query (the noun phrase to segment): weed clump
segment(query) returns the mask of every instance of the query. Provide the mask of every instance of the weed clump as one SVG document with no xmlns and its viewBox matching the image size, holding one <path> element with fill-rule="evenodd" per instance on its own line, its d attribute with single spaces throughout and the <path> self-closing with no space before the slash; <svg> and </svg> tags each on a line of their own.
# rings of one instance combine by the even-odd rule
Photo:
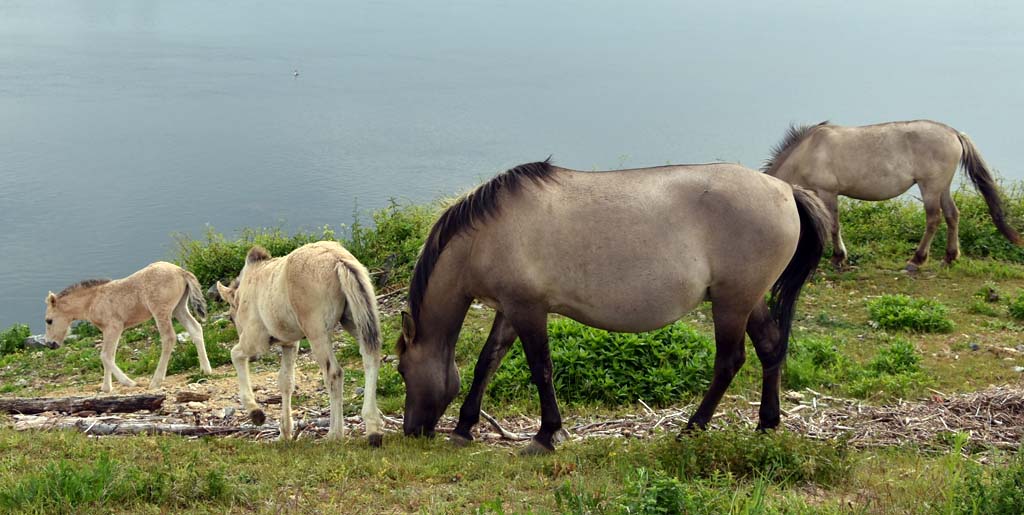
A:
<svg viewBox="0 0 1024 515">
<path fill-rule="evenodd" d="M 868 306 L 870 317 L 880 327 L 885 329 L 904 330 L 915 332 L 933 332 L 946 333 L 953 330 L 954 324 L 948 317 L 948 311 L 946 307 L 937 301 L 916 299 L 902 295 L 884 295 L 876 299 L 869 301 Z"/>
<path fill-rule="evenodd" d="M 655 331 L 635 334 L 609 332 L 589 327 L 568 319 L 559 319 L 549 324 L 549 337 L 553 366 L 553 381 L 558 397 L 565 402 L 602 404 L 612 406 L 633 403 L 640 399 L 652 404 L 667 405 L 678 401 L 682 395 L 701 393 L 710 383 L 714 359 L 714 345 L 710 338 L 679 322 Z M 528 398 L 534 391 L 525 357 L 520 347 L 516 346 L 495 375 L 490 392 L 491 397 L 501 400 Z"/>
<path fill-rule="evenodd" d="M 1017 320 L 1024 320 L 1024 292 L 1020 292 L 1015 298 L 1011 300 L 1008 306 L 1008 311 L 1011 316 L 1012 317 Z"/>
<path fill-rule="evenodd" d="M 29 326 L 25 324 L 14 324 L 0 333 L 0 356 L 13 353 L 24 348 L 24 340 L 30 336 L 31 332 Z"/>
</svg>

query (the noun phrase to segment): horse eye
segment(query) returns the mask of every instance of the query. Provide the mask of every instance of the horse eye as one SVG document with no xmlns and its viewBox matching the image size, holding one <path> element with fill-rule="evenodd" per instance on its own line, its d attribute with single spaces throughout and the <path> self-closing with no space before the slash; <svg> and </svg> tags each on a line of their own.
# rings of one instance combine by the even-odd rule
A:
<svg viewBox="0 0 1024 515">
<path fill-rule="evenodd" d="M 52 319 L 46 319 L 45 322 L 47 325 L 51 325 L 53 321 Z"/>
</svg>

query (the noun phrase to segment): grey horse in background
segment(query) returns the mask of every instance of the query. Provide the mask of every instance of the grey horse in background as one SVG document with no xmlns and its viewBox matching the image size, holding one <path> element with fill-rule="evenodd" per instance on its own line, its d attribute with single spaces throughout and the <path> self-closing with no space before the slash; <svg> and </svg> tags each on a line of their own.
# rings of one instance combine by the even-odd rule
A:
<svg viewBox="0 0 1024 515">
<path fill-rule="evenodd" d="M 1013 244 L 1022 245 L 1021 236 L 1007 222 L 998 189 L 986 164 L 972 141 L 967 135 L 941 123 L 925 120 L 916 120 L 855 127 L 842 127 L 825 122 L 806 126 L 791 126 L 762 168 L 765 173 L 814 191 L 832 213 L 833 267 L 842 268 L 847 261 L 847 252 L 841 236 L 838 212 L 838 195 L 869 201 L 887 200 L 902 194 L 915 184 L 919 186 L 926 215 L 926 229 L 915 253 L 905 266 L 908 271 L 915 271 L 928 260 L 929 249 L 940 220 L 940 210 L 946 221 L 948 234 L 944 261 L 948 265 L 960 256 L 958 230 L 959 212 L 952 198 L 950 188 L 958 163 L 984 198 L 995 226 Z"/>
</svg>

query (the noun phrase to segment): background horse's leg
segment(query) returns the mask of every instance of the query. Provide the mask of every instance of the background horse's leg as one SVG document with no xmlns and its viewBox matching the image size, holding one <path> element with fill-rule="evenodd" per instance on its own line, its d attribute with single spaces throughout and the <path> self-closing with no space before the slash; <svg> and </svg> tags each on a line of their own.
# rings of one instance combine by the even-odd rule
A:
<svg viewBox="0 0 1024 515">
<path fill-rule="evenodd" d="M 101 391 L 110 393 L 111 389 L 111 375 L 113 375 L 122 385 L 133 387 L 137 384 L 125 375 L 116 364 L 115 359 L 116 351 L 123 328 L 119 326 L 108 325 L 104 328 L 103 335 L 103 341 L 101 351 L 101 359 L 104 371 L 103 380 Z"/>
<path fill-rule="evenodd" d="M 201 371 L 205 374 L 212 374 L 212 369 L 206 351 L 204 337 L 201 325 L 192 315 L 189 311 L 187 305 L 187 295 L 179 303 L 175 309 L 174 316 L 184 327 L 189 334 L 196 348 Z"/>
<path fill-rule="evenodd" d="M 171 354 L 176 343 L 176 336 L 171 319 L 171 313 L 164 314 L 162 313 L 154 317 L 160 336 L 161 342 L 161 355 L 155 372 L 150 384 L 151 389 L 158 388 L 165 378 L 168 365 Z"/>
<path fill-rule="evenodd" d="M 506 315 L 523 345 L 525 355 L 531 371 L 532 382 L 537 386 L 541 407 L 541 427 L 528 447 L 522 450 L 522 454 L 537 454 L 554 450 L 553 435 L 563 427 L 552 381 L 552 365 L 547 332 L 547 313 L 531 306 L 516 312 L 506 310 Z"/>
<path fill-rule="evenodd" d="M 927 187 L 923 184 L 919 184 L 922 196 L 926 217 L 926 226 L 924 234 L 914 255 L 908 262 L 906 266 L 906 270 L 911 272 L 915 271 L 928 260 L 931 243 L 936 232 L 940 221 L 941 191 L 933 191 L 930 186 Z"/>
<path fill-rule="evenodd" d="M 830 261 L 834 268 L 838 270 L 842 269 L 847 261 L 847 250 L 841 236 L 841 230 L 839 218 L 838 201 L 838 197 L 836 193 L 822 190 L 816 190 L 815 193 L 823 202 L 826 208 L 832 215 L 832 225 L 831 229 L 833 253 Z"/>
<path fill-rule="evenodd" d="M 473 439 L 471 429 L 479 421 L 482 398 L 490 380 L 517 336 L 515 331 L 502 312 L 498 311 L 495 316 L 489 336 L 481 352 L 474 370 L 473 382 L 461 408 L 458 424 L 452 434 L 452 440 L 456 442 L 463 441 L 467 442 Z"/>
<path fill-rule="evenodd" d="M 714 374 L 710 385 L 700 405 L 688 422 L 687 429 L 691 429 L 695 426 L 705 430 L 710 421 L 723 395 L 735 375 L 745 362 L 745 329 L 750 311 L 726 305 L 729 301 L 720 299 L 716 300 L 712 294 L 712 308 L 715 331 L 716 347 Z"/>
<path fill-rule="evenodd" d="M 281 357 L 281 367 L 279 373 L 279 387 L 281 398 L 281 406 L 280 431 L 279 440 L 290 440 L 292 437 L 293 420 L 292 422 L 291 400 L 294 389 L 294 376 L 295 364 L 298 348 L 298 342 L 281 343 L 282 352 Z"/>
<path fill-rule="evenodd" d="M 946 254 L 944 260 L 946 264 L 950 264 L 960 256 L 958 229 L 959 221 L 959 211 L 953 200 L 950 190 L 947 188 L 942 194 L 940 201 L 942 211 L 944 215 L 947 228 L 947 233 Z"/>
<path fill-rule="evenodd" d="M 780 421 L 780 404 L 781 370 L 786 357 L 786 347 L 780 340 L 780 332 L 778 326 L 771 318 L 767 304 L 761 301 L 751 314 L 747 324 L 747 332 L 750 336 L 758 357 L 762 364 L 762 393 L 759 411 L 759 421 L 757 430 L 776 428 Z"/>
</svg>

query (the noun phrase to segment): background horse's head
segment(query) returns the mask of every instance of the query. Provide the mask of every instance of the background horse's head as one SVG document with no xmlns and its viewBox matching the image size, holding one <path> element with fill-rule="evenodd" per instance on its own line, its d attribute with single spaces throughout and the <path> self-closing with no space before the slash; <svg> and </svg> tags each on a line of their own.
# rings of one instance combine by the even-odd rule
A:
<svg viewBox="0 0 1024 515">
<path fill-rule="evenodd" d="M 460 378 L 458 369 L 455 364 L 453 346 L 445 345 L 441 342 L 428 342 L 425 337 L 417 340 L 416 325 L 412 316 L 403 311 L 402 316 L 402 330 L 396 346 L 399 358 L 398 369 L 403 378 L 406 388 L 406 398 L 403 428 L 406 436 L 433 436 L 438 420 L 460 391 Z"/>
<path fill-rule="evenodd" d="M 46 301 L 45 321 L 46 325 L 45 340 L 48 346 L 55 349 L 61 346 L 69 331 L 73 317 L 62 309 L 61 302 L 55 293 L 49 292 Z"/>
</svg>

